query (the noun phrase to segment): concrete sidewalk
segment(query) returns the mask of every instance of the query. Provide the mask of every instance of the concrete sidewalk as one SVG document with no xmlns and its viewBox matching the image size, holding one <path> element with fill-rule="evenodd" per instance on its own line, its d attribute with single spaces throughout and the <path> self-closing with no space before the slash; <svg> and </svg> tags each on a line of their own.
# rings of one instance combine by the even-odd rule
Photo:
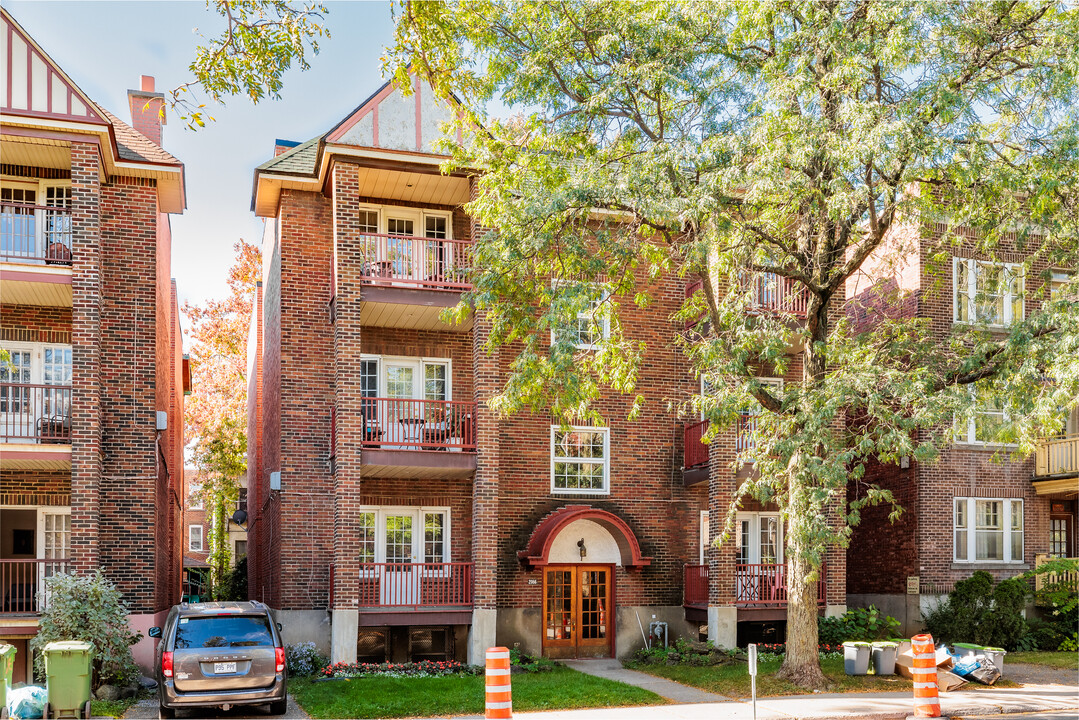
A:
<svg viewBox="0 0 1079 720">
<path fill-rule="evenodd" d="M 910 693 L 884 693 L 872 694 L 848 693 L 766 698 L 757 700 L 757 720 L 821 720 L 832 718 L 881 720 L 904 719 L 913 715 L 913 700 Z M 942 717 L 1074 710 L 1079 717 L 1079 687 L 1049 686 L 1028 686 L 1017 689 L 983 689 L 941 694 Z M 722 702 L 641 707 L 519 713 L 514 716 L 545 718 L 556 720 L 717 720 L 751 720 L 754 711 L 750 701 L 733 700 Z"/>
</svg>

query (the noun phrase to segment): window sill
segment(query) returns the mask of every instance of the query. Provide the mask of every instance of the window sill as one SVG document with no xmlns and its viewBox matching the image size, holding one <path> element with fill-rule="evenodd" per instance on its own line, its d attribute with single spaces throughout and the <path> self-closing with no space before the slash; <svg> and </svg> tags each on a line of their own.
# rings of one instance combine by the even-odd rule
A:
<svg viewBox="0 0 1079 720">
<path fill-rule="evenodd" d="M 1030 564 L 1023 562 L 976 561 L 953 561 L 950 570 L 964 570 L 968 569 L 977 570 L 1030 570 Z"/>
<path fill-rule="evenodd" d="M 552 488 L 550 493 L 553 495 L 564 496 L 585 496 L 589 497 L 602 496 L 610 496 L 610 490 L 568 490 Z"/>
</svg>

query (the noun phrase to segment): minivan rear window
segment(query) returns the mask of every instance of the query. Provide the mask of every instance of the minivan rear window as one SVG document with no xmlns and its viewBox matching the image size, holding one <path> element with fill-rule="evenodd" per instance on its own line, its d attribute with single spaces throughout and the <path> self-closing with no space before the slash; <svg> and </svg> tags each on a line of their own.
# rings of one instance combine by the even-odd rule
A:
<svg viewBox="0 0 1079 720">
<path fill-rule="evenodd" d="M 265 646 L 273 646 L 274 642 L 268 618 L 264 615 L 251 616 L 237 615 L 226 615 L 222 616 L 200 616 L 179 618 L 175 640 L 175 649 Z"/>
</svg>

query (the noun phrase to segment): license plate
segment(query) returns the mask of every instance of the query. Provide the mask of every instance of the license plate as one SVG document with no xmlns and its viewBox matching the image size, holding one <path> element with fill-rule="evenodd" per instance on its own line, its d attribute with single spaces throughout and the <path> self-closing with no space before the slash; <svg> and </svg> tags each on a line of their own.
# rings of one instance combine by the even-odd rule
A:
<svg viewBox="0 0 1079 720">
<path fill-rule="evenodd" d="M 225 674 L 236 673 L 237 669 L 237 662 L 214 662 L 214 674 Z"/>
</svg>

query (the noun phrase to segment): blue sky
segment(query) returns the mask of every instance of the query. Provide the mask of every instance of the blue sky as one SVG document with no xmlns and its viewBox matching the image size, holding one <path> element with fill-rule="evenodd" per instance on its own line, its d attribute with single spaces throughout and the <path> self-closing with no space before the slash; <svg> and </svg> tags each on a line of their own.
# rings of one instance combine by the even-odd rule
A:
<svg viewBox="0 0 1079 720">
<path fill-rule="evenodd" d="M 383 82 L 380 58 L 392 37 L 393 24 L 389 2 L 330 2 L 327 24 L 333 37 L 324 40 L 307 73 L 293 69 L 286 77 L 281 99 L 252 105 L 246 98 L 232 98 L 225 107 L 207 107 L 217 121 L 194 133 L 170 114 L 162 145 L 186 164 L 187 210 L 173 217 L 173 272 L 181 299 L 201 300 L 226 294 L 225 276 L 232 257 L 231 246 L 240 237 L 256 243 L 260 241 L 262 223 L 250 210 L 253 168 L 271 157 L 275 138 L 304 141 L 332 127 Z M 195 28 L 210 38 L 220 33 L 224 23 L 201 2 L 46 2 L 42 0 L 4 0 L 4 6 L 90 97 L 123 120 L 130 122 L 126 90 L 138 87 L 139 75 L 155 75 L 157 90 L 165 91 L 191 79 L 187 69 L 199 40 Z"/>
</svg>

